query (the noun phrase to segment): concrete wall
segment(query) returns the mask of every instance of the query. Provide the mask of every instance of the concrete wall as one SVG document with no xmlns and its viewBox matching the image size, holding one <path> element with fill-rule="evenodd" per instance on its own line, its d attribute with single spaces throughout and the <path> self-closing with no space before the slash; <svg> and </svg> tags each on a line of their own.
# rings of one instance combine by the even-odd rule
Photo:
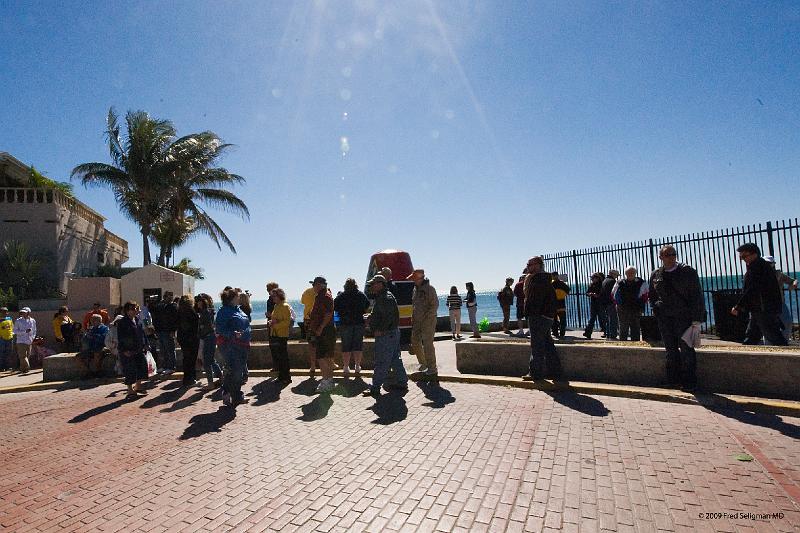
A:
<svg viewBox="0 0 800 533">
<path fill-rule="evenodd" d="M 697 369 L 698 383 L 704 391 L 761 396 L 773 398 L 800 399 L 800 353 L 707 350 L 699 349 L 697 353 Z M 556 346 L 561 359 L 565 379 L 581 381 L 649 386 L 662 386 L 665 379 L 665 356 L 662 348 L 561 344 Z M 456 344 L 457 369 L 462 373 L 507 376 L 521 376 L 527 373 L 531 346 L 527 343 L 499 342 L 471 342 Z"/>
<path fill-rule="evenodd" d="M 135 301 L 141 305 L 144 303 L 143 294 L 143 289 L 161 289 L 162 293 L 170 291 L 177 297 L 189 293 L 184 291 L 188 288 L 193 289 L 194 285 L 194 279 L 164 267 L 154 264 L 150 264 L 122 277 L 121 282 L 121 300 L 123 304 L 128 301 Z"/>
<path fill-rule="evenodd" d="M 94 302 L 99 302 L 111 313 L 115 307 L 121 305 L 121 280 L 115 278 L 96 277 L 92 278 L 77 278 L 69 280 L 68 287 L 67 301 L 66 305 L 71 309 L 88 309 L 92 308 Z"/>
<path fill-rule="evenodd" d="M 37 250 L 52 257 L 53 264 L 46 271 L 50 273 L 52 282 L 63 292 L 67 292 L 67 277 L 64 272 L 72 272 L 80 276 L 94 273 L 100 265 L 107 264 L 119 266 L 128 259 L 127 242 L 105 229 L 103 217 L 85 205 L 54 190 L 53 189 L 13 188 L 0 188 L 0 243 L 9 240 L 19 240 L 28 244 L 32 250 Z"/>
</svg>

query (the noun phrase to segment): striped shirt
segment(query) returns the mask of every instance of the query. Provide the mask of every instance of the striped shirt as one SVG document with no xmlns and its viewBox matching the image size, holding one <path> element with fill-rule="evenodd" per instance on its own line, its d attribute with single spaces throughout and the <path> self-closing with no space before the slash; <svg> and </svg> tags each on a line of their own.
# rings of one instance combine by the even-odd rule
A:
<svg viewBox="0 0 800 533">
<path fill-rule="evenodd" d="M 462 307 L 463 301 L 459 294 L 451 295 L 447 296 L 446 304 L 449 309 L 458 309 Z"/>
</svg>

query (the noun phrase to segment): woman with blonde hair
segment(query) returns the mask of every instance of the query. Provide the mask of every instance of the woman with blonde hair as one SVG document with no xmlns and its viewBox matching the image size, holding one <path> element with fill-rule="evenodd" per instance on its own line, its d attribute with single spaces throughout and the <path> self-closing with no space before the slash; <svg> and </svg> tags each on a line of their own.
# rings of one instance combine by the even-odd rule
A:
<svg viewBox="0 0 800 533">
<path fill-rule="evenodd" d="M 286 295 L 283 289 L 279 288 L 275 288 L 270 291 L 272 301 L 274 304 L 268 323 L 270 333 L 269 342 L 270 350 L 273 360 L 273 366 L 278 370 L 278 381 L 282 384 L 286 384 L 291 383 L 290 369 L 287 344 L 292 320 L 292 312 L 290 307 L 286 301 Z"/>
</svg>

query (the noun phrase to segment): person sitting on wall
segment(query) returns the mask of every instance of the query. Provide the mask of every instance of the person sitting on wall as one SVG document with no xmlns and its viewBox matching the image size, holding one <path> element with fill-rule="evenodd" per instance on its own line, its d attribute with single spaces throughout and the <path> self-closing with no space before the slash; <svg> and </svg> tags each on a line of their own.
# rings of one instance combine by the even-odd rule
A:
<svg viewBox="0 0 800 533">
<path fill-rule="evenodd" d="M 58 311 L 54 316 L 52 323 L 55 338 L 60 345 L 62 352 L 73 352 L 78 350 L 80 346 L 80 340 L 81 324 L 74 322 L 69 315 L 69 310 L 67 306 L 61 306 Z"/>
<path fill-rule="evenodd" d="M 110 353 L 105 344 L 106 337 L 109 331 L 109 327 L 102 322 L 102 316 L 97 314 L 90 317 L 90 327 L 86 332 L 83 338 L 83 349 L 78 354 L 78 360 L 84 365 L 86 372 L 85 378 L 99 377 L 102 372 L 102 361 L 104 357 Z"/>
<path fill-rule="evenodd" d="M 103 324 L 107 326 L 110 322 L 110 318 L 106 309 L 103 309 L 99 302 L 95 302 L 92 309 L 85 314 L 82 322 L 82 326 L 84 331 L 88 330 L 90 326 L 91 317 L 94 315 L 100 315 Z"/>
</svg>

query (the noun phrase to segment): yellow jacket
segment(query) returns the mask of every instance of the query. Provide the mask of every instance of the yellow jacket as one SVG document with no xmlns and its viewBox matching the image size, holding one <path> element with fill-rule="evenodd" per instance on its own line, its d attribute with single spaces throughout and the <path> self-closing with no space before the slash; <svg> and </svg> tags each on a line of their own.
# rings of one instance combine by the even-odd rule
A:
<svg viewBox="0 0 800 533">
<path fill-rule="evenodd" d="M 291 312 L 289 304 L 285 302 L 275 305 L 272 315 L 272 320 L 276 322 L 274 324 L 270 329 L 270 335 L 275 337 L 288 338 L 289 334 L 289 328 L 291 320 Z"/>
<path fill-rule="evenodd" d="M 0 314 L 0 339 L 7 341 L 13 340 L 13 320 L 9 317 L 3 317 Z"/>
<path fill-rule="evenodd" d="M 74 321 L 68 316 L 64 316 L 58 315 L 52 319 L 52 323 L 54 334 L 57 341 L 64 341 L 63 336 L 61 328 L 62 324 L 68 324 Z"/>
</svg>

